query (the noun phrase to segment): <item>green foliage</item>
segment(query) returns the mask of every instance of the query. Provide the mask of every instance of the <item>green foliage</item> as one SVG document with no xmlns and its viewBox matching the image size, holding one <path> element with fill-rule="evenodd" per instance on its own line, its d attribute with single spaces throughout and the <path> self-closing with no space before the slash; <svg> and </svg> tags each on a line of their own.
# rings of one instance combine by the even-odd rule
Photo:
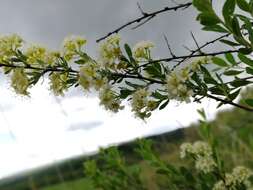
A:
<svg viewBox="0 0 253 190">
<path fill-rule="evenodd" d="M 227 130 L 223 126 L 218 129 L 214 128 L 215 123 L 206 122 L 206 113 L 202 110 L 197 110 L 201 116 L 199 127 L 198 127 L 200 136 L 205 141 L 198 141 L 194 143 L 185 143 L 181 146 L 181 150 L 177 149 L 176 152 L 181 151 L 181 157 L 187 160 L 182 160 L 178 159 L 177 162 L 171 162 L 171 160 L 166 159 L 162 159 L 162 153 L 158 154 L 153 148 L 152 141 L 148 140 L 138 140 L 135 152 L 148 164 L 150 168 L 149 172 L 155 172 L 155 181 L 153 181 L 156 185 L 151 186 L 156 189 L 191 189 L 205 189 L 205 190 L 218 188 L 233 189 L 249 189 L 250 181 L 252 182 L 250 170 L 242 165 L 253 167 L 253 163 L 251 160 L 251 166 L 246 161 L 246 157 L 240 155 L 245 161 L 236 166 L 237 162 L 236 160 L 227 160 L 226 158 L 229 153 L 236 155 L 246 147 L 250 150 L 249 154 L 252 154 L 252 150 L 249 149 L 251 145 L 243 136 L 238 137 L 236 142 L 233 135 L 226 134 Z M 95 164 L 99 162 L 91 161 L 85 164 L 85 170 L 90 177 L 90 170 L 92 174 L 91 180 L 93 181 L 94 185 L 103 189 L 108 189 L 108 184 L 111 184 L 110 188 L 119 187 L 115 181 L 119 181 L 123 184 L 122 189 L 126 189 L 124 184 L 121 180 L 125 177 L 122 176 L 122 168 L 125 170 L 123 158 L 119 152 L 115 148 L 111 148 L 106 151 L 104 149 L 101 153 L 103 163 L 99 166 Z M 243 129 L 237 127 L 236 129 L 230 128 L 234 134 L 246 135 L 247 133 L 242 133 Z M 128 189 L 136 189 L 138 183 L 133 180 L 134 183 L 128 183 L 127 185 Z M 141 170 L 138 170 L 134 178 L 141 179 Z M 133 174 L 130 172 L 127 178 L 132 180 Z M 230 146 L 233 144 L 239 142 L 238 146 Z M 142 181 L 142 184 L 150 184 L 146 181 Z M 253 130 L 247 132 L 253 135 Z M 232 113 L 226 115 L 234 117 Z M 246 144 L 241 145 L 243 139 Z M 144 189 L 150 189 L 148 186 Z M 243 172 L 240 174 L 236 173 L 238 172 Z M 230 167 L 234 168 L 232 171 Z M 226 186 L 223 182 L 227 184 Z"/>
<path fill-rule="evenodd" d="M 120 154 L 118 150 L 114 147 L 105 150 L 101 150 L 100 153 L 101 154 L 100 159 L 96 161 L 94 160 L 89 161 L 84 163 L 86 176 L 88 176 L 88 179 L 91 179 L 95 188 L 100 188 L 106 190 L 126 190 L 130 187 L 134 190 L 145 190 L 147 189 L 142 182 L 140 175 L 140 167 L 133 165 L 129 167 Z M 102 163 L 102 168 L 98 168 L 97 161 Z"/>
</svg>

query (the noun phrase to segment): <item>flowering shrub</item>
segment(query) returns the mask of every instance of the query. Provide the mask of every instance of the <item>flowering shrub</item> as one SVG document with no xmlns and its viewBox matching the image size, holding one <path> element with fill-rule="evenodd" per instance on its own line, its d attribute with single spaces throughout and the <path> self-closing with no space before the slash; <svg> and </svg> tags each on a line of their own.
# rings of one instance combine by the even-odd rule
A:
<svg viewBox="0 0 253 190">
<path fill-rule="evenodd" d="M 153 171 L 156 173 L 151 176 L 158 176 L 152 179 L 156 185 L 155 189 L 165 189 L 186 190 L 190 189 L 203 190 L 251 190 L 253 187 L 253 177 L 252 168 L 240 165 L 234 166 L 231 170 L 228 166 L 230 166 L 228 158 L 222 156 L 222 148 L 217 141 L 216 137 L 212 131 L 213 126 L 210 125 L 206 120 L 204 112 L 199 110 L 203 117 L 200 121 L 199 131 L 203 139 L 190 143 L 185 143 L 181 144 L 179 154 L 181 161 L 175 163 L 170 160 L 162 159 L 160 155 L 157 155 L 150 140 L 138 140 L 135 152 L 142 158 L 141 163 L 137 164 L 128 163 L 118 149 L 114 147 L 109 148 L 100 152 L 98 159 L 85 162 L 84 167 L 85 175 L 90 179 L 95 187 L 103 189 L 152 189 L 146 180 L 152 180 L 143 178 L 145 174 L 144 168 L 150 167 L 154 170 L 145 170 L 149 172 Z M 143 168 L 143 162 L 148 164 Z M 161 184 L 158 183 L 160 179 Z"/>
<path fill-rule="evenodd" d="M 149 41 L 142 41 L 131 47 L 127 44 L 122 45 L 120 36 L 116 34 L 107 37 L 100 45 L 98 58 L 91 58 L 84 49 L 88 40 L 80 36 L 70 36 L 65 39 L 59 51 L 51 51 L 39 45 L 26 45 L 23 39 L 16 34 L 3 36 L 0 40 L 0 61 L 5 73 L 11 75 L 12 86 L 17 93 L 29 96 L 29 88 L 36 84 L 41 77 L 49 74 L 50 88 L 56 95 L 62 95 L 71 87 L 81 86 L 85 92 L 93 90 L 98 91 L 100 102 L 106 109 L 115 113 L 124 108 L 125 101 L 129 101 L 135 116 L 144 119 L 151 116 L 153 110 L 165 108 L 170 101 L 184 102 L 188 103 L 194 101 L 199 102 L 206 97 L 219 101 L 219 105 L 228 104 L 253 112 L 253 99 L 245 99 L 245 105 L 238 104 L 234 101 L 243 87 L 251 84 L 253 69 L 252 59 L 248 54 L 252 53 L 253 34 L 250 22 L 252 15 L 246 16 L 250 11 L 253 3 L 242 0 L 227 0 L 224 5 L 221 19 L 213 8 L 210 0 L 196 0 L 180 7 L 194 5 L 199 12 L 197 19 L 204 26 L 203 30 L 226 34 L 201 46 L 196 41 L 195 36 L 193 38 L 199 48 L 188 55 L 176 56 L 169 46 L 171 57 L 160 59 L 154 59 L 152 53 L 153 43 Z M 221 42 L 233 47 L 233 50 L 227 50 L 216 52 L 204 53 L 203 48 L 214 42 Z M 236 6 L 241 10 L 236 13 Z M 225 55 L 224 59 L 218 55 Z M 224 75 L 228 78 L 224 82 Z M 180 65 L 187 61 L 188 64 Z"/>
<path fill-rule="evenodd" d="M 49 50 L 39 45 L 27 45 L 22 38 L 16 34 L 0 36 L 0 65 L 6 75 L 10 75 L 11 85 L 17 94 L 29 95 L 29 89 L 37 83 L 43 76 L 48 76 L 51 90 L 57 95 L 62 95 L 72 87 L 81 87 L 85 93 L 91 91 L 96 91 L 100 99 L 100 103 L 105 109 L 116 113 L 124 108 L 125 102 L 129 101 L 135 116 L 144 120 L 152 115 L 152 111 L 164 109 L 170 101 L 185 102 L 200 102 L 204 98 L 210 98 L 219 102 L 218 107 L 227 104 L 252 112 L 253 108 L 253 99 L 246 98 L 241 105 L 235 101 L 242 89 L 252 84 L 253 74 L 253 61 L 252 57 L 253 47 L 253 31 L 252 27 L 253 11 L 253 0 L 225 0 L 220 15 L 213 7 L 211 0 L 192 0 L 194 1 L 172 7 L 168 7 L 152 13 L 146 13 L 141 10 L 142 17 L 126 24 L 97 41 L 105 40 L 99 44 L 99 58 L 92 58 L 85 50 L 87 39 L 80 36 L 71 36 L 66 38 L 58 51 Z M 185 168 L 179 170 L 163 162 L 151 152 L 149 143 L 142 143 L 139 151 L 143 157 L 156 167 L 158 172 L 170 177 L 173 189 L 250 189 L 251 185 L 248 179 L 252 174 L 249 170 L 241 166 L 236 167 L 229 173 L 224 173 L 224 169 L 216 151 L 215 141 L 210 138 L 210 133 L 205 129 L 204 134 L 206 142 L 185 143 L 181 147 L 181 158 L 193 158 L 197 177 Z M 158 59 L 153 58 L 152 50 L 155 45 L 149 41 L 142 41 L 133 46 L 121 43 L 121 38 L 117 33 L 130 24 L 145 21 L 141 25 L 163 12 L 173 10 L 182 10 L 193 5 L 198 12 L 197 20 L 203 26 L 202 30 L 223 34 L 217 38 L 200 46 L 192 33 L 192 37 L 197 47 L 187 55 L 175 55 L 168 44 L 170 57 Z M 146 189 L 141 184 L 136 171 L 130 172 L 123 161 L 119 160 L 113 167 L 121 168 L 114 174 L 118 177 L 100 181 L 108 174 L 95 170 L 96 164 L 92 162 L 86 165 L 87 169 L 98 185 L 97 186 L 106 189 L 127 189 L 129 184 L 133 185 L 134 189 Z M 221 51 L 207 52 L 203 49 L 213 43 L 225 43 L 228 47 Z M 120 159 L 118 153 L 114 151 L 113 155 Z M 187 183 L 192 180 L 197 183 Z"/>
</svg>

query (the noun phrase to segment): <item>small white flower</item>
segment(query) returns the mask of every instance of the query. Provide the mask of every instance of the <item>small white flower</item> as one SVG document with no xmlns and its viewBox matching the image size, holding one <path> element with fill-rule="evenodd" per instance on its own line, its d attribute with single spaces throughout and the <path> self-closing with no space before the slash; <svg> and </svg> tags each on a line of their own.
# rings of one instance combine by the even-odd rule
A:
<svg viewBox="0 0 253 190">
<path fill-rule="evenodd" d="M 49 78 L 50 80 L 50 90 L 52 90 L 54 94 L 58 96 L 58 95 L 62 95 L 62 96 L 64 95 L 64 91 L 67 90 L 67 81 L 68 77 L 66 73 L 60 74 L 62 73 L 56 72 L 55 72 L 51 74 Z"/>
<path fill-rule="evenodd" d="M 27 90 L 29 86 L 29 80 L 23 69 L 19 68 L 15 68 L 13 72 L 11 78 L 11 85 L 18 94 L 26 95 L 30 94 L 27 91 Z"/>
<path fill-rule="evenodd" d="M 214 186 L 212 189 L 213 190 L 227 190 L 226 186 L 223 181 L 218 181 Z"/>
<path fill-rule="evenodd" d="M 212 150 L 209 144 L 205 142 L 201 141 L 196 141 L 193 145 L 193 153 L 197 155 L 208 156 L 208 157 L 212 155 Z"/>
<path fill-rule="evenodd" d="M 184 83 L 185 82 L 188 80 L 189 80 L 190 76 L 190 69 L 188 67 L 184 67 L 186 68 L 181 68 L 183 69 L 179 70 L 178 75 L 179 80 Z"/>
<path fill-rule="evenodd" d="M 154 47 L 154 44 L 152 42 L 148 41 L 143 41 L 139 42 L 134 46 L 133 51 L 134 57 L 138 59 L 147 59 L 149 58 L 150 50 L 150 49 Z"/>
<path fill-rule="evenodd" d="M 0 36 L 0 61 L 8 61 L 9 59 L 10 58 L 15 55 L 15 51 L 23 45 L 23 39 L 19 36 L 15 34 L 11 34 L 11 35 Z"/>
<path fill-rule="evenodd" d="M 168 74 L 166 78 L 166 82 L 165 86 L 167 90 L 168 94 L 168 96 L 170 99 L 174 99 L 178 101 L 183 102 L 189 103 L 190 101 L 190 96 L 191 98 L 194 94 L 193 91 L 186 86 L 186 81 L 190 79 L 191 74 L 190 73 L 190 69 L 187 67 L 184 68 L 178 71 L 173 71 L 172 73 Z"/>
<path fill-rule="evenodd" d="M 72 35 L 73 36 L 69 36 L 64 39 L 62 47 L 62 56 L 68 61 L 74 58 L 74 56 L 76 56 L 81 49 L 87 42 L 87 41 L 84 37 L 80 36 L 76 36 Z"/>
<path fill-rule="evenodd" d="M 99 93 L 100 105 L 102 105 L 104 106 L 106 110 L 111 110 L 109 111 L 115 112 L 115 113 L 124 108 L 125 107 L 121 106 L 121 102 L 117 97 L 115 93 L 110 87 L 110 86 L 106 85 L 108 86 L 105 86 L 101 89 Z"/>
<path fill-rule="evenodd" d="M 197 157 L 196 162 L 195 160 L 195 165 L 196 169 L 205 173 L 209 173 L 213 171 L 216 165 L 216 164 L 213 159 L 212 157 L 206 156 L 202 157 L 201 155 L 201 157 Z"/>
<path fill-rule="evenodd" d="M 202 57 L 204 58 L 200 58 L 193 61 L 190 65 L 190 69 L 194 72 L 199 71 L 200 70 L 200 66 L 206 64 L 207 64 L 210 59 L 209 57 Z"/>
<path fill-rule="evenodd" d="M 183 143 L 180 147 L 181 152 L 180 150 L 180 156 L 181 158 L 185 158 L 187 154 L 188 153 L 192 153 L 193 151 L 193 147 L 191 143 Z"/>
<path fill-rule="evenodd" d="M 100 58 L 99 58 L 101 65 L 105 67 L 105 68 L 112 67 L 116 64 L 113 63 L 118 60 L 121 54 L 121 50 L 119 45 L 120 41 L 120 36 L 116 34 L 116 35 L 111 36 L 104 42 L 100 45 L 99 53 Z"/>
<path fill-rule="evenodd" d="M 225 185 L 228 186 L 232 187 L 232 186 L 236 185 L 236 178 L 233 177 L 235 176 L 231 175 L 233 174 L 227 173 L 225 175 Z"/>
<path fill-rule="evenodd" d="M 148 107 L 148 103 L 149 103 L 148 99 L 149 93 L 146 89 L 142 88 L 144 89 L 140 89 L 134 92 L 132 96 L 131 107 L 132 105 L 132 110 L 135 114 L 137 116 L 142 118 L 147 116 L 149 115 L 148 112 L 150 111 Z"/>
<path fill-rule="evenodd" d="M 80 67 L 79 76 L 79 84 L 86 90 L 90 90 L 90 88 L 94 88 L 97 90 L 98 90 L 104 86 L 108 85 L 107 84 L 107 80 L 106 78 L 99 75 L 99 67 L 96 63 L 92 62 L 86 62 L 85 64 Z"/>
<path fill-rule="evenodd" d="M 234 168 L 232 174 L 236 180 L 240 183 L 244 182 L 245 181 L 252 175 L 252 170 L 251 172 L 248 168 L 241 166 L 236 166 L 238 167 Z"/>
</svg>

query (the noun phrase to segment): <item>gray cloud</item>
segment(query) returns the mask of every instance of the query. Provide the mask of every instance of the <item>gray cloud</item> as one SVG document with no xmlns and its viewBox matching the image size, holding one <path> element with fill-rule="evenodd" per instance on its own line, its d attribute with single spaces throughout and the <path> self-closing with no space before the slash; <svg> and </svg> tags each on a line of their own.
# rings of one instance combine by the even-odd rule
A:
<svg viewBox="0 0 253 190">
<path fill-rule="evenodd" d="M 104 124 L 104 122 L 100 121 L 93 121 L 91 122 L 81 123 L 75 124 L 71 124 L 71 126 L 66 130 L 70 131 L 83 130 L 90 130 L 100 126 Z"/>
<path fill-rule="evenodd" d="M 78 0 L 45 0 L 41 1 L 27 0 L 1 0 L 0 17 L 1 28 L 0 32 L 4 33 L 9 32 L 15 32 L 21 34 L 28 40 L 39 42 L 54 48 L 57 48 L 64 37 L 69 34 L 84 34 L 91 42 L 88 48 L 94 55 L 96 51 L 96 46 L 95 39 L 103 35 L 122 24 L 140 15 L 139 11 L 136 4 L 137 0 L 126 1 L 112 0 L 94 0 L 90 1 Z M 157 17 L 147 24 L 135 30 L 126 29 L 122 33 L 125 40 L 133 43 L 142 39 L 150 39 L 158 44 L 156 52 L 157 55 L 167 55 L 167 50 L 163 38 L 163 34 L 167 35 L 171 44 L 176 50 L 176 52 L 183 52 L 182 44 L 187 44 L 191 41 L 189 31 L 199 32 L 199 25 L 194 21 L 196 14 L 192 8 L 184 11 L 172 12 L 166 13 Z M 172 5 L 167 0 L 147 1 L 141 0 L 140 3 L 145 11 L 150 11 L 157 10 L 165 6 Z M 200 40 L 207 37 L 203 34 L 199 34 Z"/>
<path fill-rule="evenodd" d="M 130 20 L 140 16 L 140 12 L 137 6 L 138 1 L 145 11 L 152 11 L 160 9 L 165 6 L 172 6 L 171 1 L 165 0 L 133 0 L 129 1 L 119 0 L 47 0 L 2 0 L 0 8 L 0 22 L 1 24 L 0 33 L 17 33 L 23 36 L 29 42 L 41 43 L 52 48 L 59 48 L 60 44 L 64 37 L 70 34 L 79 34 L 84 35 L 88 38 L 89 42 L 87 46 L 87 51 L 91 54 L 96 56 L 98 44 L 95 43 L 95 40 Z M 123 41 L 133 44 L 140 40 L 150 40 L 157 44 L 153 54 L 157 57 L 164 57 L 169 56 L 167 47 L 163 37 L 164 33 L 168 37 L 169 43 L 176 54 L 186 53 L 186 50 L 181 46 L 186 45 L 191 48 L 196 48 L 190 35 L 190 31 L 194 32 L 200 44 L 214 37 L 211 33 L 204 33 L 200 31 L 200 25 L 195 21 L 196 13 L 192 7 L 184 11 L 169 12 L 159 15 L 148 23 L 135 30 L 131 30 L 131 26 L 121 32 Z M 78 88 L 67 93 L 66 98 L 82 95 L 84 93 Z M 186 0 L 178 0 L 179 2 L 186 2 Z"/>
</svg>

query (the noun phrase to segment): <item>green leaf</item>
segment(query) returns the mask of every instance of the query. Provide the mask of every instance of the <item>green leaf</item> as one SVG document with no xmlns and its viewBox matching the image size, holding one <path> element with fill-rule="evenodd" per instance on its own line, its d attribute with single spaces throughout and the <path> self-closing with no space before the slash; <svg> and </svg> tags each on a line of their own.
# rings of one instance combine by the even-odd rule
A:
<svg viewBox="0 0 253 190">
<path fill-rule="evenodd" d="M 224 33 L 228 33 L 228 30 L 227 30 L 221 26 L 217 24 L 218 25 L 207 26 L 203 27 L 202 30 L 209 31 L 217 32 Z"/>
<path fill-rule="evenodd" d="M 235 98 L 236 100 L 236 98 L 239 94 L 241 90 L 241 88 L 236 91 L 228 95 L 229 98 L 232 102 Z"/>
<path fill-rule="evenodd" d="M 211 2 L 209 1 L 211 0 L 193 0 L 193 4 L 199 11 L 204 12 L 209 12 L 213 11 Z"/>
<path fill-rule="evenodd" d="M 227 67 L 229 65 L 226 63 L 227 62 L 222 59 L 218 57 L 213 57 L 212 59 L 213 63 L 219 66 L 223 67 Z"/>
<path fill-rule="evenodd" d="M 220 42 L 221 42 L 228 45 L 233 46 L 241 46 L 241 44 L 237 43 L 227 40 L 220 40 Z"/>
<path fill-rule="evenodd" d="M 129 61 L 125 56 L 121 56 L 120 59 L 122 61 L 129 63 Z"/>
<path fill-rule="evenodd" d="M 197 18 L 197 20 L 199 20 L 202 25 L 209 26 L 213 26 L 218 24 L 219 22 L 220 24 L 220 20 L 218 16 L 217 18 L 217 15 L 211 12 L 212 13 L 206 12 L 208 13 L 200 13 Z"/>
<path fill-rule="evenodd" d="M 165 101 L 159 108 L 159 110 L 161 110 L 165 108 L 168 104 L 170 100 L 169 99 Z"/>
<path fill-rule="evenodd" d="M 240 48 L 239 51 L 241 54 L 247 55 L 251 53 L 253 51 L 251 49 L 245 48 Z"/>
<path fill-rule="evenodd" d="M 209 89 L 212 94 L 220 95 L 223 95 L 224 97 L 224 91 L 220 88 L 218 86 L 215 86 L 210 88 Z"/>
<path fill-rule="evenodd" d="M 253 67 L 253 60 L 252 60 L 246 56 L 240 53 L 238 53 L 238 58 L 244 63 L 250 66 L 251 67 Z"/>
<path fill-rule="evenodd" d="M 224 17 L 232 15 L 234 13 L 235 7 L 236 3 L 235 5 L 235 0 L 226 0 L 224 5 L 223 6 L 223 11 L 222 9 L 223 15 Z"/>
<path fill-rule="evenodd" d="M 142 88 L 146 85 L 135 84 L 128 81 L 125 81 L 126 84 L 131 87 L 135 89 L 140 88 Z"/>
<path fill-rule="evenodd" d="M 68 68 L 68 64 L 66 60 L 64 58 L 60 58 L 61 62 L 61 64 L 64 68 Z"/>
<path fill-rule="evenodd" d="M 242 10 L 250 13 L 250 6 L 247 2 L 246 0 L 237 0 L 237 4 L 240 9 Z"/>
<path fill-rule="evenodd" d="M 198 75 L 195 73 L 190 77 L 196 82 L 196 84 L 200 87 L 202 87 L 202 82 Z"/>
<path fill-rule="evenodd" d="M 245 86 L 251 83 L 250 81 L 240 79 L 236 79 L 238 80 L 235 80 L 229 84 L 236 88 L 240 87 Z"/>
<path fill-rule="evenodd" d="M 223 7 L 222 13 L 224 18 L 227 25 L 230 26 L 230 21 L 231 15 L 233 15 L 235 8 L 235 0 L 226 0 L 226 1 Z"/>
<path fill-rule="evenodd" d="M 246 73 L 249 74 L 253 75 L 253 68 L 247 67 L 246 68 Z"/>
<path fill-rule="evenodd" d="M 75 63 L 81 65 L 85 64 L 85 60 L 81 59 L 77 60 L 76 59 Z"/>
<path fill-rule="evenodd" d="M 214 78 L 210 77 L 204 77 L 204 81 L 208 84 L 212 84 L 216 85 L 217 83 L 217 82 Z"/>
<path fill-rule="evenodd" d="M 211 74 L 210 73 L 204 66 L 200 65 L 201 70 L 204 74 L 205 75 L 209 77 L 211 77 Z"/>
<path fill-rule="evenodd" d="M 132 58 L 132 52 L 130 46 L 127 44 L 125 44 L 124 47 L 127 54 L 129 58 Z"/>
<path fill-rule="evenodd" d="M 215 84 L 216 86 L 217 82 L 212 76 L 210 73 L 205 67 L 201 66 L 201 70 L 204 74 L 204 81 L 208 84 Z"/>
<path fill-rule="evenodd" d="M 243 17 L 242 20 L 244 21 L 246 29 L 247 29 L 249 38 L 250 41 L 252 46 L 253 46 L 253 32 L 252 25 L 250 21 L 247 17 Z"/>
<path fill-rule="evenodd" d="M 168 96 L 166 95 L 164 95 L 158 92 L 158 91 L 154 91 L 156 92 L 153 92 L 151 96 L 155 98 L 160 100 L 164 100 L 168 98 Z"/>
<path fill-rule="evenodd" d="M 234 16 L 232 20 L 231 26 L 232 24 L 232 30 L 235 36 L 234 37 L 236 36 L 235 40 L 239 42 L 240 43 L 244 44 L 244 40 L 242 35 L 240 27 L 239 22 L 236 16 Z"/>
<path fill-rule="evenodd" d="M 228 61 L 230 63 L 233 65 L 236 65 L 237 63 L 234 58 L 232 54 L 231 53 L 227 53 L 226 52 L 225 57 Z"/>
<path fill-rule="evenodd" d="M 253 15 L 253 0 L 250 0 L 249 4 L 250 8 L 250 14 Z"/>
<path fill-rule="evenodd" d="M 155 63 L 147 65 L 144 69 L 151 77 L 154 77 L 163 78 L 164 75 L 162 73 L 162 68 L 160 63 L 158 62 Z"/>
<path fill-rule="evenodd" d="M 253 99 L 245 99 L 244 102 L 248 105 L 252 107 L 253 107 Z"/>
<path fill-rule="evenodd" d="M 124 88 L 125 89 L 121 89 L 120 92 L 120 96 L 119 97 L 123 99 L 127 98 L 127 97 L 133 93 L 134 91 Z"/>
<path fill-rule="evenodd" d="M 244 71 L 232 70 L 227 70 L 229 71 L 225 71 L 223 74 L 227 76 L 234 76 L 239 74 L 243 72 Z"/>
</svg>

